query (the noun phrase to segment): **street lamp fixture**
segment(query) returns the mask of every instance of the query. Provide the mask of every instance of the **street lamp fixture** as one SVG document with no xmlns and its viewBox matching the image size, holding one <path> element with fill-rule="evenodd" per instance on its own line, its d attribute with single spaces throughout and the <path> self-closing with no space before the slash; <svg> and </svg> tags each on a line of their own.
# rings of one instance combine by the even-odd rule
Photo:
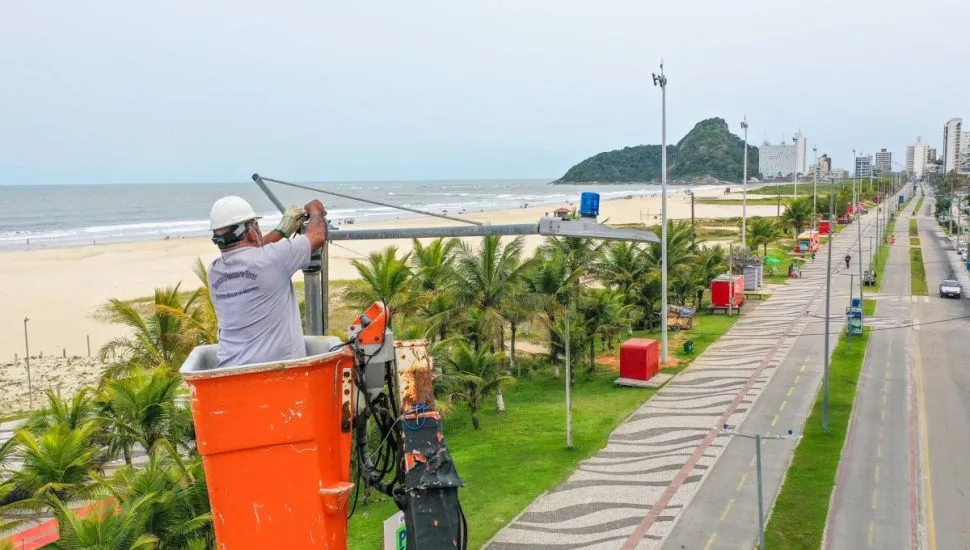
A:
<svg viewBox="0 0 970 550">
<path fill-rule="evenodd" d="M 820 171 L 820 167 L 818 163 L 817 146 L 813 146 L 813 150 L 815 162 L 813 180 L 813 228 L 817 223 L 817 191 L 818 175 Z"/>
<path fill-rule="evenodd" d="M 741 123 L 741 127 L 744 131 L 743 162 L 743 178 L 742 219 L 742 225 L 741 229 L 742 247 L 746 248 L 746 211 L 747 179 L 747 161 L 748 157 L 747 152 L 747 136 L 748 124 L 745 116 Z"/>
<path fill-rule="evenodd" d="M 32 383 L 30 365 L 29 341 L 27 324 L 30 318 L 25 317 L 23 322 L 24 324 L 25 348 L 25 359 L 27 376 L 28 386 L 28 396 L 29 408 L 33 411 L 32 395 L 33 397 L 32 388 Z"/>
<path fill-rule="evenodd" d="M 719 431 L 720 435 L 731 435 L 755 440 L 758 498 L 759 534 L 759 549 L 765 550 L 765 520 L 763 496 L 763 484 L 761 450 L 761 444 L 762 440 L 800 440 L 803 435 L 794 433 L 790 428 L 785 434 L 775 435 L 750 434 L 741 432 L 736 430 L 736 427 L 725 423 Z"/>
<path fill-rule="evenodd" d="M 667 79 L 663 70 L 663 61 L 661 60 L 659 74 L 652 73 L 653 84 L 661 88 L 662 96 L 662 148 L 661 152 L 662 168 L 662 179 L 661 227 L 662 279 L 661 354 L 661 364 L 667 364 L 668 349 L 667 326 L 666 318 L 668 305 L 668 285 L 667 281 L 668 271 L 667 246 L 667 174 L 666 109 L 666 91 Z"/>
</svg>

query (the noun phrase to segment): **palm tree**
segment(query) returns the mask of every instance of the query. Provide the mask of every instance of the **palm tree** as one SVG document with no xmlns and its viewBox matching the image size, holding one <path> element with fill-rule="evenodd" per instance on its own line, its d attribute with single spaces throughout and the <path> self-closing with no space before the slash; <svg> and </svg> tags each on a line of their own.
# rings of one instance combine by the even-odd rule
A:
<svg viewBox="0 0 970 550">
<path fill-rule="evenodd" d="M 582 293 L 577 301 L 578 325 L 582 327 L 583 337 L 581 341 L 588 342 L 589 361 L 586 375 L 589 379 L 595 370 L 595 338 L 599 335 L 604 348 L 608 347 L 612 348 L 612 341 L 621 331 L 624 327 L 629 325 L 628 313 L 632 306 L 625 304 L 623 295 L 616 291 L 608 289 L 601 289 Z"/>
<path fill-rule="evenodd" d="M 521 261 L 521 255 L 524 239 L 520 236 L 503 246 L 499 236 L 484 236 L 478 250 L 464 243 L 461 244 L 458 256 L 454 294 L 456 304 L 462 309 L 477 308 L 481 313 L 485 332 L 493 341 L 492 351 L 504 349 L 504 334 L 505 320 L 502 315 L 504 309 L 508 307 L 513 298 L 528 299 L 517 292 L 524 273 L 529 267 L 530 263 Z"/>
<path fill-rule="evenodd" d="M 218 341 L 218 323 L 214 307 L 210 295 L 207 269 L 201 259 L 197 258 L 192 270 L 200 282 L 200 287 L 192 293 L 181 307 L 172 307 L 164 304 L 158 307 L 161 312 L 166 313 L 177 319 L 181 323 L 180 339 L 184 347 L 189 350 L 198 345 L 213 344 Z"/>
<path fill-rule="evenodd" d="M 73 430 L 94 419 L 98 416 L 98 410 L 90 388 L 83 387 L 72 396 L 70 402 L 62 399 L 59 392 L 49 388 L 45 392 L 48 401 L 46 406 L 32 413 L 23 427 L 36 435 L 44 432 L 54 425 L 61 424 Z"/>
<path fill-rule="evenodd" d="M 91 512 L 82 517 L 59 500 L 55 500 L 54 508 L 58 521 L 60 538 L 50 548 L 61 550 L 133 550 L 144 549 L 149 550 L 157 547 L 158 538 L 145 532 L 147 509 L 155 495 L 146 495 L 140 499 L 120 505 L 110 504 L 96 508 Z"/>
<path fill-rule="evenodd" d="M 691 264 L 691 268 L 698 273 L 703 284 L 702 288 L 696 290 L 695 307 L 699 308 L 702 301 L 704 289 L 709 285 L 710 281 L 727 270 L 728 265 L 727 258 L 724 248 L 719 245 L 712 246 L 702 245 L 695 252 L 692 258 Z"/>
<path fill-rule="evenodd" d="M 100 486 L 107 495 L 122 503 L 136 502 L 147 497 L 151 497 L 145 511 L 145 532 L 154 534 L 159 539 L 161 548 L 185 548 L 192 540 L 212 541 L 213 534 L 210 508 L 202 463 L 199 456 L 185 461 L 167 440 L 160 440 L 153 449 L 146 464 L 139 468 L 121 468 L 110 480 L 99 479 Z"/>
<path fill-rule="evenodd" d="M 130 370 L 141 368 L 162 368 L 173 372 L 179 367 L 195 344 L 188 345 L 183 333 L 183 314 L 189 314 L 194 302 L 182 303 L 180 296 L 180 285 L 163 289 L 156 289 L 150 315 L 144 317 L 133 304 L 117 299 L 110 299 L 108 313 L 113 322 L 126 325 L 133 330 L 133 334 L 112 339 L 99 350 L 100 361 L 111 364 L 105 373 L 106 377 L 122 376 Z M 177 316 L 173 311 L 180 312 Z"/>
<path fill-rule="evenodd" d="M 559 378 L 559 367 L 558 360 L 564 349 L 557 327 L 564 312 L 570 291 L 583 273 L 583 268 L 571 269 L 563 251 L 555 249 L 546 251 L 540 250 L 524 274 L 523 283 L 524 290 L 536 300 L 538 305 L 535 309 L 542 313 L 542 321 L 549 333 L 549 357 L 555 368 L 555 376 Z"/>
<path fill-rule="evenodd" d="M 670 286 L 670 290 L 673 294 L 676 301 L 681 305 L 686 305 L 690 299 L 695 300 L 695 307 L 697 306 L 698 290 L 701 294 L 708 281 L 703 278 L 703 274 L 689 266 L 684 266 L 674 272 L 669 282 Z M 661 312 L 661 318 L 665 316 L 666 312 Z"/>
<path fill-rule="evenodd" d="M 412 290 L 417 293 L 417 300 L 419 311 L 431 323 L 433 330 L 429 335 L 434 340 L 442 340 L 446 338 L 448 329 L 454 325 L 456 316 L 459 312 L 455 306 L 452 294 L 448 292 L 454 283 L 454 261 L 460 246 L 460 240 L 439 238 L 425 245 L 418 239 L 413 239 L 410 262 L 414 275 Z"/>
<path fill-rule="evenodd" d="M 161 371 L 143 372 L 129 378 L 107 381 L 101 398 L 105 405 L 105 418 L 117 442 L 114 446 L 124 451 L 126 464 L 131 464 L 129 452 L 132 443 L 137 441 L 148 453 L 157 441 L 169 437 L 175 441 L 181 441 L 186 435 L 184 422 L 180 421 L 180 415 L 175 404 L 175 399 L 180 389 L 180 379 Z"/>
<path fill-rule="evenodd" d="M 668 273 L 671 273 L 688 260 L 696 248 L 695 232 L 689 220 L 668 220 L 667 239 L 667 259 Z M 662 258 L 662 248 L 661 243 L 652 243 L 647 247 L 644 259 L 651 267 L 660 268 Z"/>
<path fill-rule="evenodd" d="M 645 263 L 642 258 L 643 248 L 639 243 L 628 241 L 614 241 L 607 246 L 600 261 L 593 266 L 593 270 L 603 284 L 608 287 L 618 289 L 623 296 L 628 296 L 636 283 L 644 273 Z"/>
<path fill-rule="evenodd" d="M 88 421 L 74 430 L 63 424 L 55 424 L 38 436 L 24 429 L 19 430 L 14 436 L 24 465 L 12 473 L 11 480 L 14 485 L 32 496 L 31 502 L 20 503 L 26 506 L 39 506 L 52 496 L 63 499 L 71 497 L 83 491 L 90 483 L 89 473 L 94 469 L 99 459 L 99 452 L 93 442 L 98 429 L 97 422 Z"/>
<path fill-rule="evenodd" d="M 803 198 L 799 198 L 789 202 L 786 206 L 780 218 L 782 224 L 794 230 L 796 237 L 811 220 L 812 212 L 812 203 L 807 199 Z"/>
<path fill-rule="evenodd" d="M 516 383 L 515 377 L 501 374 L 497 368 L 503 354 L 489 351 L 484 346 L 477 351 L 462 341 L 454 347 L 444 361 L 443 378 L 442 382 L 448 389 L 448 393 L 452 401 L 468 405 L 474 430 L 481 428 L 478 414 L 482 403 L 492 392 L 498 392 L 502 387 Z"/>
<path fill-rule="evenodd" d="M 355 259 L 352 263 L 360 275 L 362 280 L 354 281 L 344 289 L 343 297 L 348 302 L 347 306 L 356 310 L 362 310 L 377 302 L 383 302 L 394 314 L 406 316 L 414 312 L 417 308 L 416 297 L 411 288 L 413 274 L 408 265 L 410 254 L 398 257 L 398 247 L 389 246 L 384 249 L 370 254 L 366 263 Z"/>
<path fill-rule="evenodd" d="M 747 225 L 747 230 L 746 241 L 750 246 L 759 247 L 763 247 L 764 255 L 767 256 L 767 245 L 776 241 L 780 235 L 780 232 L 776 221 L 770 218 L 760 218 L 752 218 Z"/>
</svg>

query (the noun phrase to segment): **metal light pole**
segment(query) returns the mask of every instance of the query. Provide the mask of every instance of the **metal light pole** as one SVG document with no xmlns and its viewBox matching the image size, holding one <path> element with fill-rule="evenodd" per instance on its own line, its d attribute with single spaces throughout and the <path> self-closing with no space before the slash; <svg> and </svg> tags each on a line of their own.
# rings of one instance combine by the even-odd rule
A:
<svg viewBox="0 0 970 550">
<path fill-rule="evenodd" d="M 785 435 L 771 435 L 749 434 L 737 431 L 734 426 L 724 424 L 720 431 L 721 435 L 732 435 L 755 440 L 758 504 L 759 526 L 759 550 L 765 550 L 765 520 L 763 490 L 763 482 L 761 452 L 761 446 L 762 440 L 796 440 L 802 438 L 801 434 L 795 434 L 790 428 Z"/>
<path fill-rule="evenodd" d="M 747 136 L 748 124 L 745 116 L 741 124 L 741 126 L 744 131 L 743 167 L 743 185 L 742 214 L 742 226 L 741 230 L 742 246 L 746 249 L 746 202 L 747 180 Z"/>
<path fill-rule="evenodd" d="M 795 156 L 794 154 L 795 159 L 793 187 L 793 200 L 798 198 L 797 197 L 798 171 L 799 167 L 798 158 L 798 151 L 797 136 L 793 138 L 794 147 Z"/>
<path fill-rule="evenodd" d="M 567 301 L 565 313 L 565 346 L 566 401 L 566 445 L 567 449 L 573 449 L 573 438 L 571 420 L 571 355 L 570 344 L 571 340 L 569 312 L 571 301 L 567 294 Z"/>
<path fill-rule="evenodd" d="M 818 163 L 817 146 L 813 146 L 813 150 L 815 162 L 815 165 L 813 177 L 813 229 L 817 224 L 817 192 L 818 174 L 820 170 Z"/>
<path fill-rule="evenodd" d="M 661 241 L 662 263 L 662 287 L 661 332 L 661 364 L 666 364 L 668 355 L 667 321 L 666 323 L 668 303 L 667 297 L 668 291 L 667 277 L 668 273 L 667 244 L 667 163 L 666 140 L 666 91 L 667 79 L 663 71 L 663 60 L 660 64 L 660 75 L 652 73 L 653 82 L 655 86 L 661 87 L 662 93 L 662 193 L 661 213 L 662 231 Z"/>
<path fill-rule="evenodd" d="M 834 240 L 835 232 L 833 231 L 835 219 L 834 214 L 834 194 L 831 190 L 829 196 L 830 200 L 829 211 L 829 235 L 827 255 L 826 285 L 825 318 L 824 359 L 823 384 L 823 399 L 822 422 L 823 431 L 828 431 L 828 407 L 829 385 L 830 350 L 830 315 L 831 293 L 832 251 L 834 244 Z"/>
<path fill-rule="evenodd" d="M 32 385 L 30 363 L 29 342 L 27 325 L 29 318 L 25 316 L 24 321 L 25 350 L 25 357 L 28 387 L 28 394 L 29 408 L 33 411 L 32 396 Z"/>
<path fill-rule="evenodd" d="M 860 292 L 860 309 L 864 310 L 864 292 L 862 252 L 862 244 L 861 235 L 862 231 L 861 210 L 859 206 L 861 203 L 861 182 L 860 182 L 857 194 L 857 212 L 856 216 L 859 254 L 858 259 L 859 286 Z M 872 169 L 871 164 L 870 163 L 869 173 L 871 179 Z"/>
</svg>

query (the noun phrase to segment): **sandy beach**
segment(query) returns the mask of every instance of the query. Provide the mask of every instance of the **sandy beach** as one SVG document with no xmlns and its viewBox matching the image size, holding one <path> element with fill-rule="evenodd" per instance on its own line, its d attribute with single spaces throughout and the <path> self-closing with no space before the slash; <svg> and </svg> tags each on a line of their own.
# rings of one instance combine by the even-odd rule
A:
<svg viewBox="0 0 970 550">
<path fill-rule="evenodd" d="M 125 333 L 124 327 L 103 322 L 93 317 L 96 310 L 111 298 L 128 299 L 151 295 L 154 289 L 180 283 L 188 290 L 198 285 L 192 269 L 195 259 L 200 258 L 207 264 L 216 256 L 217 250 L 206 237 L 178 239 L 0 253 L 0 301 L 3 305 L 0 322 L 0 380 L 5 392 L 21 379 L 20 369 L 13 366 L 15 354 L 21 366 L 25 350 L 24 317 L 30 318 L 27 325 L 31 355 L 59 358 L 66 352 L 67 356 L 88 357 L 87 338 L 90 337 L 91 354 L 96 354 L 99 347 L 112 338 Z M 658 223 L 661 199 L 636 197 L 602 202 L 600 220 L 612 223 Z M 410 241 L 342 241 L 331 247 L 330 275 L 333 280 L 357 277 L 351 262 L 393 243 L 405 251 L 410 249 Z M 535 222 L 554 207 L 545 206 L 467 214 L 467 218 L 498 224 Z M 435 218 L 411 218 L 388 222 L 353 225 L 355 229 L 457 225 L 451 221 Z M 741 205 L 695 204 L 695 215 L 700 218 L 741 216 Z M 671 218 L 690 218 L 690 198 L 680 190 L 672 189 L 667 208 Z M 748 206 L 748 216 L 775 215 L 775 206 Z M 530 255 L 542 239 L 538 235 L 526 238 L 526 251 Z M 712 190 L 696 196 L 724 196 L 720 190 Z M 730 198 L 740 198 L 736 191 Z"/>
</svg>

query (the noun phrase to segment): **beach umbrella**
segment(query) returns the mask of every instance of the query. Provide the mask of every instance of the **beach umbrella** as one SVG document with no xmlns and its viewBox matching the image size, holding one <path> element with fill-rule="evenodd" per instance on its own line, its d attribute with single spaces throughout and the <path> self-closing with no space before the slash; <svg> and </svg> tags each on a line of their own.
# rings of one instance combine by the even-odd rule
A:
<svg viewBox="0 0 970 550">
<path fill-rule="evenodd" d="M 776 258 L 770 257 L 769 257 L 765 259 L 765 263 L 770 264 L 779 264 L 780 260 Z"/>
</svg>

